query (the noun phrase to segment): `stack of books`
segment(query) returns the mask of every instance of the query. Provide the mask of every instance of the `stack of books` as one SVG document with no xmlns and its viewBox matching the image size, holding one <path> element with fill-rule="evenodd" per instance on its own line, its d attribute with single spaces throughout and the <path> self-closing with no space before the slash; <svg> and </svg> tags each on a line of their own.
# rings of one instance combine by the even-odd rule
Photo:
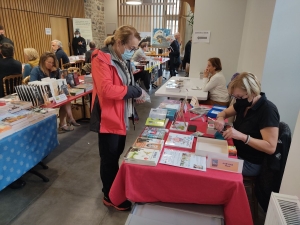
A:
<svg viewBox="0 0 300 225">
<path fill-rule="evenodd" d="M 142 137 L 138 137 L 132 147 L 130 147 L 124 158 L 125 162 L 128 163 L 135 164 L 152 166 L 156 166 L 159 160 L 162 150 L 164 143 L 164 141 L 159 139 L 154 139 Z"/>
<path fill-rule="evenodd" d="M 161 103 L 160 104 L 158 108 L 165 109 L 167 109 L 167 113 L 166 118 L 169 118 L 170 121 L 173 121 L 175 119 L 176 115 L 176 114 L 179 110 L 181 106 L 181 101 L 177 100 L 165 100 Z"/>
<path fill-rule="evenodd" d="M 150 111 L 149 116 L 146 121 L 145 125 L 151 127 L 165 128 L 169 120 L 167 117 L 166 119 L 167 111 L 166 109 L 156 109 L 152 108 Z"/>
<path fill-rule="evenodd" d="M 175 92 L 179 92 L 181 91 L 181 87 L 183 87 L 183 80 L 169 80 L 166 85 L 166 91 Z"/>
</svg>

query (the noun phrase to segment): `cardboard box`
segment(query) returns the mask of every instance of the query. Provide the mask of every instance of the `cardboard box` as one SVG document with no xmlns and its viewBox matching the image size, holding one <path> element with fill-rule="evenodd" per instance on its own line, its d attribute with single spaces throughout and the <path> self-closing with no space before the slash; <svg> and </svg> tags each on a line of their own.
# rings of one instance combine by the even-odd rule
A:
<svg viewBox="0 0 300 225">
<path fill-rule="evenodd" d="M 198 137 L 197 140 L 195 154 L 198 155 L 202 156 L 207 157 L 210 155 L 215 155 L 213 156 L 219 155 L 224 157 L 228 157 L 228 144 L 226 140 L 222 140 L 209 138 Z"/>
</svg>

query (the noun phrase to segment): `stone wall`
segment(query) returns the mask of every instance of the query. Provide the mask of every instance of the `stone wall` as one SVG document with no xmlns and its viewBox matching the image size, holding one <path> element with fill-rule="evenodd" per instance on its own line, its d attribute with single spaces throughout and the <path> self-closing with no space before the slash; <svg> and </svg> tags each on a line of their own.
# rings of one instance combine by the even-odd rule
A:
<svg viewBox="0 0 300 225">
<path fill-rule="evenodd" d="M 97 47 L 99 47 L 103 46 L 103 44 L 105 37 L 105 29 L 104 10 L 104 0 L 84 0 L 85 16 L 85 18 L 90 18 L 92 23 L 92 31 L 93 39 L 96 43 Z"/>
</svg>

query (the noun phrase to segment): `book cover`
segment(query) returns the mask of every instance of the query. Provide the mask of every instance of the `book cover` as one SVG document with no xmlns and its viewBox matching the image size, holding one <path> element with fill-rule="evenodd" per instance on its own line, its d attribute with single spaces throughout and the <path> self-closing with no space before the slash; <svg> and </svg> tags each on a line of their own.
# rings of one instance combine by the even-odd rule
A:
<svg viewBox="0 0 300 225">
<path fill-rule="evenodd" d="M 11 129 L 11 126 L 9 125 L 3 124 L 5 123 L 0 123 L 0 133 L 1 133 L 5 132 Z"/>
<path fill-rule="evenodd" d="M 87 91 L 89 91 L 93 89 L 93 85 L 91 84 L 80 84 L 78 85 L 74 88 L 84 89 L 85 93 Z"/>
<path fill-rule="evenodd" d="M 15 114 L 9 113 L 0 116 L 1 121 L 6 125 L 8 125 L 12 126 L 21 122 L 27 120 L 28 116 L 31 112 L 26 110 L 21 110 L 21 111 L 14 113 Z"/>
<path fill-rule="evenodd" d="M 143 165 L 156 166 L 158 162 L 161 152 L 162 151 L 150 149 L 140 148 L 131 147 L 124 158 L 125 160 L 125 162 L 130 163 Z"/>
<path fill-rule="evenodd" d="M 237 151 L 235 146 L 228 146 L 228 152 L 229 156 L 236 156 L 237 155 Z"/>
<path fill-rule="evenodd" d="M 67 88 L 67 83 L 66 79 L 59 79 L 57 80 L 58 86 L 58 90 L 59 94 L 65 94 L 67 96 L 69 95 L 68 86 Z"/>
<path fill-rule="evenodd" d="M 169 135 L 165 143 L 166 146 L 170 146 L 174 147 L 183 148 L 191 149 L 193 144 L 194 137 L 190 135 L 187 135 L 175 133 L 169 133 Z"/>
<path fill-rule="evenodd" d="M 171 121 L 173 121 L 175 118 L 176 112 L 177 114 L 177 109 L 167 109 L 167 113 L 166 118 L 167 118 Z"/>
<path fill-rule="evenodd" d="M 181 101 L 175 100 L 164 100 L 161 104 L 160 102 L 159 108 L 174 109 L 178 111 L 179 110 L 181 105 Z"/>
<path fill-rule="evenodd" d="M 157 119 L 147 118 L 145 125 L 148 126 L 155 127 L 159 127 L 164 128 L 166 126 L 167 122 L 170 119 L 166 119 L 160 120 L 162 119 Z"/>
<path fill-rule="evenodd" d="M 158 150 L 162 150 L 164 143 L 164 141 L 159 139 L 154 139 L 142 137 L 138 137 L 133 145 L 133 147 L 140 148 L 144 148 Z"/>
<path fill-rule="evenodd" d="M 188 123 L 189 122 L 183 122 L 177 121 L 173 124 L 171 124 L 170 129 L 172 131 L 186 132 L 187 131 Z"/>
<path fill-rule="evenodd" d="M 70 85 L 71 88 L 75 87 L 74 77 L 72 73 L 71 73 L 67 74 L 67 76 L 65 78 L 68 85 Z"/>
<path fill-rule="evenodd" d="M 75 86 L 80 84 L 78 74 L 79 73 L 75 72 L 73 74 Z"/>
<path fill-rule="evenodd" d="M 166 135 L 167 130 L 165 129 L 158 128 L 146 127 L 141 135 L 143 137 L 159 139 L 164 139 L 165 133 Z"/>
<path fill-rule="evenodd" d="M 159 119 L 163 120 L 166 119 L 167 111 L 167 109 L 159 109 L 151 108 L 149 115 L 149 118 L 155 119 Z"/>
</svg>

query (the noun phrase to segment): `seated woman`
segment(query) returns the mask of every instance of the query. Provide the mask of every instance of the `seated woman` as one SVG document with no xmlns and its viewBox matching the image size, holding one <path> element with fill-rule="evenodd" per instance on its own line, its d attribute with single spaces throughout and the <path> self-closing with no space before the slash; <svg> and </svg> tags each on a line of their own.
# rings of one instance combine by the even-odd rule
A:
<svg viewBox="0 0 300 225">
<path fill-rule="evenodd" d="M 208 100 L 204 101 L 200 101 L 201 104 L 217 105 L 228 106 L 230 100 L 226 86 L 226 81 L 224 76 L 221 71 L 222 67 L 221 62 L 219 58 L 209 58 L 208 61 L 206 69 L 204 70 L 203 85 L 203 91 L 208 91 L 209 93 Z"/>
<path fill-rule="evenodd" d="M 142 42 L 139 47 L 139 49 L 135 51 L 131 59 L 133 61 L 138 62 L 142 60 L 148 60 L 151 58 L 147 56 L 146 56 L 145 52 L 149 51 L 148 50 L 148 44 L 149 46 L 148 42 Z"/>
<path fill-rule="evenodd" d="M 35 48 L 25 48 L 24 51 L 25 61 L 28 62 L 24 65 L 23 72 L 23 79 L 30 75 L 32 68 L 38 66 L 39 62 L 39 55 Z"/>
<path fill-rule="evenodd" d="M 32 69 L 30 77 L 30 81 L 37 81 L 35 80 L 42 81 L 40 80 L 47 77 L 59 79 L 59 75 L 58 62 L 56 58 L 54 53 L 48 52 L 46 52 L 41 55 L 39 62 L 39 66 L 36 67 Z M 59 116 L 60 122 L 58 130 L 60 134 L 61 133 L 74 130 L 73 126 L 80 126 L 80 124 L 76 123 L 75 119 L 73 117 L 71 109 L 71 103 L 67 103 L 60 107 L 59 114 Z M 66 123 L 66 120 L 68 120 L 68 123 Z"/>
<path fill-rule="evenodd" d="M 259 174 L 265 154 L 272 154 L 275 152 L 278 138 L 280 117 L 276 106 L 266 98 L 265 93 L 261 92 L 261 86 L 256 76 L 250 73 L 245 72 L 240 74 L 233 80 L 232 80 L 228 89 L 229 93 L 236 99 L 236 103 L 218 114 L 215 123 L 215 127 L 218 131 L 222 131 L 225 123 L 224 120 L 229 117 L 236 116 L 233 127 L 228 128 L 223 132 L 223 136 L 226 140 L 232 138 L 237 149 L 238 157 L 239 158 L 244 160 L 244 162 L 242 174 L 246 176 L 256 176 Z"/>
</svg>

